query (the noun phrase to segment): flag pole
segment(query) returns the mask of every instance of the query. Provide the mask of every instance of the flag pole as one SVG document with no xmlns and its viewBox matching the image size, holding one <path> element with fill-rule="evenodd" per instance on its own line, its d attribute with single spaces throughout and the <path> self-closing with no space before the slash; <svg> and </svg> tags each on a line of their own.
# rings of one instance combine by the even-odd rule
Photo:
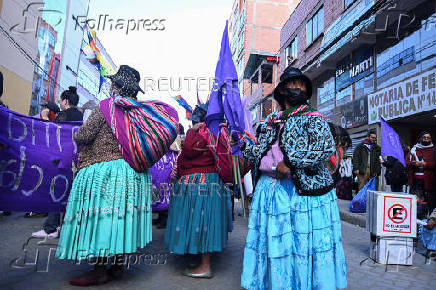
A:
<svg viewBox="0 0 436 290">
<path fill-rule="evenodd" d="M 235 185 L 238 184 L 240 189 L 241 199 L 241 204 L 243 213 L 243 217 L 246 218 L 245 206 L 244 195 L 243 197 L 244 193 L 243 190 L 241 177 L 239 167 L 239 162 L 237 158 L 238 157 L 233 156 L 233 160 L 235 176 Z"/>
</svg>

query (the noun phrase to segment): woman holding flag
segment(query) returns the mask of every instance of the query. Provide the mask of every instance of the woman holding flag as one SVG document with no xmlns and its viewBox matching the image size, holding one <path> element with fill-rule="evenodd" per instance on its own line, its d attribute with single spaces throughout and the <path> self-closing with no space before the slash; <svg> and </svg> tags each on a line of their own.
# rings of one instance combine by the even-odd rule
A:
<svg viewBox="0 0 436 290">
<path fill-rule="evenodd" d="M 229 207 L 229 193 L 217 174 L 214 156 L 208 145 L 207 132 L 204 122 L 207 111 L 207 105 L 197 105 L 191 116 L 193 127 L 187 131 L 185 140 L 180 154 L 177 159 L 177 177 L 173 186 L 174 190 L 170 202 L 169 214 L 165 236 L 165 242 L 171 252 L 181 255 L 192 254 L 201 254 L 201 263 L 193 265 L 191 269 L 186 268 L 183 274 L 193 278 L 209 278 L 213 277 L 210 261 L 210 253 L 222 251 L 226 247 L 230 222 L 229 210 L 231 210 L 231 204 Z"/>
<path fill-rule="evenodd" d="M 280 106 L 281 111 L 272 113 L 261 127 L 257 144 L 243 143 L 241 149 L 245 158 L 252 163 L 259 172 L 249 218 L 249 229 L 246 242 L 241 283 L 242 287 L 249 289 L 333 289 L 346 287 L 346 264 L 341 239 L 341 226 L 333 179 L 325 164 L 335 152 L 335 144 L 328 123 L 320 114 L 307 103 L 312 93 L 312 82 L 296 68 L 290 67 L 282 75 L 279 83 L 274 92 L 274 98 Z"/>
<path fill-rule="evenodd" d="M 68 202 L 57 253 L 58 258 L 76 260 L 96 258 L 95 269 L 69 281 L 72 285 L 81 286 L 99 285 L 108 282 L 111 276 L 118 279 L 123 273 L 123 254 L 136 253 L 138 248 L 145 247 L 152 239 L 151 212 L 151 199 L 152 183 L 148 169 L 164 155 L 177 136 L 178 115 L 173 108 L 159 102 L 141 102 L 136 100 L 137 92 L 143 90 L 139 87 L 140 75 L 136 70 L 123 64 L 116 74 L 108 77 L 112 80 L 112 98 L 104 100 L 94 109 L 87 120 L 74 136 L 74 140 L 81 149 L 78 162 L 78 172 L 74 179 Z M 107 271 L 108 258 L 115 255 L 113 266 Z"/>
</svg>

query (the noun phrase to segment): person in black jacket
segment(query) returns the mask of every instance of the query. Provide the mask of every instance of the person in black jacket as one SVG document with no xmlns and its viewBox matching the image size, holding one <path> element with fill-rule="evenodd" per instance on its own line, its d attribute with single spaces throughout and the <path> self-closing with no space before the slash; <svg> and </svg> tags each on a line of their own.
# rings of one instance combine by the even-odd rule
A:
<svg viewBox="0 0 436 290">
<path fill-rule="evenodd" d="M 358 177 L 358 184 L 359 190 L 363 188 L 366 183 L 373 177 L 379 176 L 381 172 L 381 166 L 380 162 L 381 148 L 377 144 L 377 135 L 375 130 L 368 131 L 367 139 L 366 139 L 356 147 L 353 156 L 353 171 Z"/>
<path fill-rule="evenodd" d="M 83 121 L 83 113 L 76 108 L 79 102 L 79 98 L 76 87 L 70 86 L 68 90 L 64 91 L 61 95 L 61 100 L 60 104 L 62 111 L 58 113 L 58 114 L 54 122 L 75 121 Z M 47 237 L 50 238 L 59 238 L 60 222 L 60 213 L 49 213 L 49 214 L 43 225 L 43 229 L 37 232 L 32 233 L 32 237 L 43 238 Z"/>
<path fill-rule="evenodd" d="M 61 95 L 61 99 L 60 106 L 62 110 L 57 116 L 55 122 L 72 121 L 83 121 L 83 114 L 77 107 L 79 101 L 79 97 L 77 93 L 77 87 L 70 86 L 68 90 L 64 91 Z"/>
<path fill-rule="evenodd" d="M 392 193 L 393 192 L 402 192 L 403 190 L 403 185 L 407 184 L 407 179 L 406 170 L 402 163 L 398 161 L 399 160 L 391 156 L 387 156 L 386 161 L 385 161 L 381 158 L 382 164 L 382 165 L 386 167 L 385 180 L 386 178 L 386 184 L 390 185 Z"/>
</svg>

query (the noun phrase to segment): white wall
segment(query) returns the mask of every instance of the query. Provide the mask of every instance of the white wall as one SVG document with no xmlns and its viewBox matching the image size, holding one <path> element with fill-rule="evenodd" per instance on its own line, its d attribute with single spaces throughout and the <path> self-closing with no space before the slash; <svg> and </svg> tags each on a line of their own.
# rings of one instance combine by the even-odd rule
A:
<svg viewBox="0 0 436 290">
<path fill-rule="evenodd" d="M 0 18 L 0 25 L 2 29 L 6 31 L 25 52 L 35 61 L 37 54 L 37 39 L 35 29 L 36 31 L 36 21 L 43 13 L 37 9 L 41 7 L 40 5 L 32 5 L 23 17 L 23 12 L 29 4 L 35 2 L 30 0 L 22 0 L 18 1 L 12 0 L 4 0 Z M 26 81 L 32 82 L 33 80 L 34 64 L 6 37 L 3 32 L 0 32 L 0 65 L 6 69 L 14 73 Z M 27 33 L 18 33 L 17 30 L 23 30 L 24 22 L 27 16 L 28 26 Z M 11 31 L 11 27 L 17 24 L 20 24 L 15 30 Z"/>
<path fill-rule="evenodd" d="M 59 77 L 60 88 L 57 92 L 57 97 L 61 94 L 63 90 L 68 89 L 69 86 L 77 86 L 77 79 L 80 56 L 80 52 L 83 38 L 83 31 L 78 25 L 76 29 L 76 21 L 72 19 L 73 14 L 75 17 L 80 16 L 86 16 L 88 11 L 89 0 L 70 0 L 67 9 L 66 25 L 64 37 L 63 51 L 61 57 L 60 79 Z M 67 66 L 72 69 L 71 70 L 67 69 Z"/>
</svg>

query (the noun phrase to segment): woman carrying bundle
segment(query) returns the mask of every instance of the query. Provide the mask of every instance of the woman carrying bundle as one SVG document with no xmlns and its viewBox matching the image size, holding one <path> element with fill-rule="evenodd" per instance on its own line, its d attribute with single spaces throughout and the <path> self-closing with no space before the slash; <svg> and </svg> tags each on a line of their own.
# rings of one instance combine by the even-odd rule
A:
<svg viewBox="0 0 436 290">
<path fill-rule="evenodd" d="M 150 242 L 152 237 L 151 214 L 151 179 L 148 169 L 165 154 L 177 135 L 177 113 L 170 107 L 158 102 L 136 102 L 137 91 L 142 91 L 139 86 L 140 76 L 136 70 L 123 64 L 117 73 L 110 77 L 112 81 L 112 98 L 104 100 L 92 112 L 87 120 L 74 136 L 75 141 L 81 150 L 78 163 L 78 172 L 74 179 L 68 202 L 57 253 L 58 258 L 77 260 L 95 258 L 96 262 L 93 270 L 71 280 L 71 285 L 86 286 L 104 284 L 112 278 L 119 278 L 123 271 L 123 254 L 135 253 Z M 108 258 L 115 256 L 113 266 L 107 271 Z M 153 130 L 154 134 L 144 134 L 147 129 Z M 149 137 L 159 138 L 159 142 L 154 142 Z M 158 105 L 166 108 L 158 112 Z"/>
</svg>

